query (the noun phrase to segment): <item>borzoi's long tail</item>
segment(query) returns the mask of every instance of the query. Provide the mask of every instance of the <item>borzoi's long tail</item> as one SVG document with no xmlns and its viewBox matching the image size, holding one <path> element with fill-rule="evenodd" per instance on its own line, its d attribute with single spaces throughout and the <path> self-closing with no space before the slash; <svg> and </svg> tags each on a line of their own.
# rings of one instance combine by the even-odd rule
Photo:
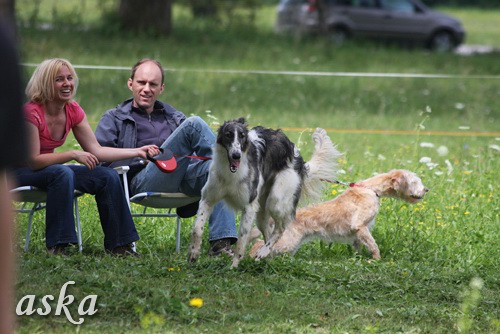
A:
<svg viewBox="0 0 500 334">
<path fill-rule="evenodd" d="M 324 129 L 318 127 L 313 134 L 312 137 L 315 144 L 315 148 L 312 157 L 306 164 L 308 172 L 303 185 L 300 203 L 301 206 L 307 203 L 319 200 L 323 194 L 326 183 L 321 180 L 325 179 L 329 180 L 336 179 L 338 168 L 338 159 L 343 155 L 337 149 Z"/>
</svg>

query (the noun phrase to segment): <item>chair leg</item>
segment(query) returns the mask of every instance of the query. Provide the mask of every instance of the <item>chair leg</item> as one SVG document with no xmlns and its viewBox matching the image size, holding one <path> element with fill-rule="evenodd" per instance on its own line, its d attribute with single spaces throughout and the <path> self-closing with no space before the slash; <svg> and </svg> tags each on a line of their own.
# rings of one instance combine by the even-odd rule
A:
<svg viewBox="0 0 500 334">
<path fill-rule="evenodd" d="M 38 210 L 42 210 L 45 206 L 41 203 L 35 203 L 31 209 L 30 209 L 28 217 L 28 227 L 26 230 L 26 242 L 24 245 L 24 252 L 28 252 L 29 246 L 30 248 L 31 232 L 31 228 L 33 225 L 33 216 Z"/>
<path fill-rule="evenodd" d="M 34 214 L 37 210 L 39 203 L 35 203 L 29 212 L 29 216 L 26 235 L 26 240 L 24 250 L 26 252 L 28 252 L 29 248 L 31 231 L 32 227 L 33 217 Z"/>
<path fill-rule="evenodd" d="M 79 252 L 82 252 L 83 248 L 82 239 L 81 227 L 80 216 L 79 211 L 78 200 L 76 197 L 74 200 L 75 222 L 76 220 L 77 230 L 77 236 L 78 242 Z"/>
<path fill-rule="evenodd" d="M 178 215 L 177 217 L 177 221 L 176 234 L 176 252 L 179 253 L 180 253 L 180 249 L 181 239 L 180 241 L 181 235 L 180 237 L 181 231 L 181 219 Z"/>
</svg>

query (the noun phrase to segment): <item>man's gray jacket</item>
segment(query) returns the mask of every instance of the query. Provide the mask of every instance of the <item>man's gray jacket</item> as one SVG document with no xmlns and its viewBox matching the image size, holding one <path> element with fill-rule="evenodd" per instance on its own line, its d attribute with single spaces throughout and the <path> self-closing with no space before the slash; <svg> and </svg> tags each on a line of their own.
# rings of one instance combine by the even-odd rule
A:
<svg viewBox="0 0 500 334">
<path fill-rule="evenodd" d="M 132 103 L 132 98 L 120 104 L 115 108 L 108 110 L 102 117 L 96 129 L 95 135 L 99 143 L 103 146 L 119 148 L 137 148 L 137 132 L 136 123 L 131 115 Z M 172 132 L 186 119 L 185 115 L 170 105 L 157 100 L 155 104 L 155 109 L 162 109 L 166 120 Z M 104 164 L 103 165 L 114 167 L 127 165 L 133 167 L 139 165 L 143 165 L 142 159 L 138 157 Z"/>
</svg>

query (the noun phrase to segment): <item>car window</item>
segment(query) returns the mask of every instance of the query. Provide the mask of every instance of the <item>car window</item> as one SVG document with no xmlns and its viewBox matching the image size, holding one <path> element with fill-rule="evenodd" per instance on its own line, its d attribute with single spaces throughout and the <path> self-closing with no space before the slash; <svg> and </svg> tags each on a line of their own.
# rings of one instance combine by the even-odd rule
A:
<svg viewBox="0 0 500 334">
<path fill-rule="evenodd" d="M 398 12 L 402 12 L 411 13 L 415 12 L 415 10 L 414 6 L 410 1 L 406 0 L 380 0 L 381 8 L 386 10 Z"/>
<path fill-rule="evenodd" d="M 331 5 L 346 6 L 351 6 L 353 1 L 354 0 L 330 0 L 326 1 L 327 5 Z"/>
<path fill-rule="evenodd" d="M 376 0 L 353 0 L 352 3 L 353 7 L 369 8 L 373 8 L 377 7 L 376 4 Z"/>
</svg>

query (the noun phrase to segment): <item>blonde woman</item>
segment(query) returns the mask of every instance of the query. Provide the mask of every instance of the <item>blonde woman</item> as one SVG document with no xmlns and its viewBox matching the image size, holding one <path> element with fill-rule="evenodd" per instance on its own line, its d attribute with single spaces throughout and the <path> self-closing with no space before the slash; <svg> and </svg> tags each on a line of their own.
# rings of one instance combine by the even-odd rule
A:
<svg viewBox="0 0 500 334">
<path fill-rule="evenodd" d="M 147 153 L 154 155 L 160 154 L 156 145 L 148 145 L 137 148 L 124 149 L 104 147 L 99 144 L 90 126 L 84 111 L 73 98 L 77 89 L 78 77 L 71 63 L 64 59 L 55 58 L 43 61 L 35 70 L 26 88 L 26 94 L 29 101 L 24 105 L 24 112 L 27 124 L 30 147 L 29 158 L 29 166 L 16 170 L 18 185 L 32 185 L 47 191 L 46 224 L 46 246 L 50 254 L 66 254 L 68 245 L 77 243 L 73 211 L 73 194 L 75 189 L 95 196 L 104 236 L 104 247 L 108 252 L 119 255 L 137 255 L 132 245 L 139 237 L 133 222 L 118 175 L 115 170 L 97 165 L 101 162 L 108 162 L 137 157 L 146 158 Z M 55 152 L 55 148 L 62 146 L 71 130 L 82 149 Z M 79 164 L 65 164 L 76 160 Z"/>
</svg>

